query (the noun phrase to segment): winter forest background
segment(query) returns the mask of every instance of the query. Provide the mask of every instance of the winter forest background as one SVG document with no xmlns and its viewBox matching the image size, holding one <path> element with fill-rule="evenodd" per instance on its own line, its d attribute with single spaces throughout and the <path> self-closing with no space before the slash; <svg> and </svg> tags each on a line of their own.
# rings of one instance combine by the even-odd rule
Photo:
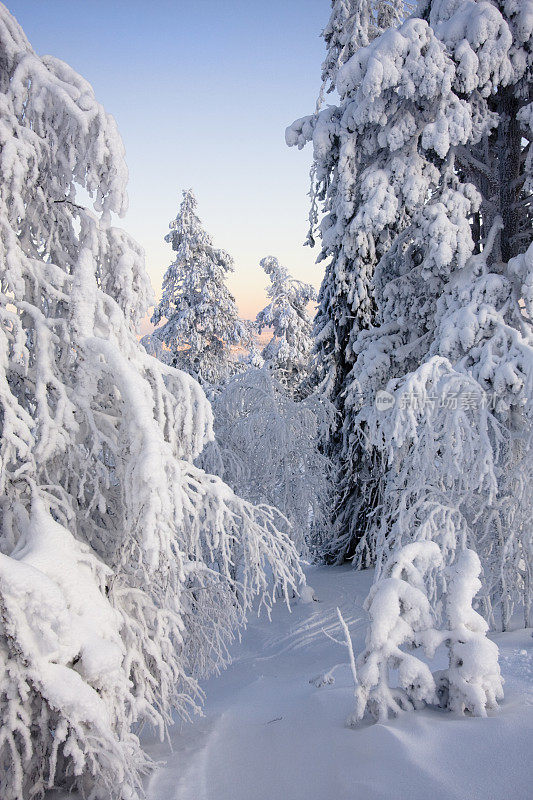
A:
<svg viewBox="0 0 533 800">
<path fill-rule="evenodd" d="M 0 3 L 0 508 L 0 797 L 5 800 L 76 796 L 93 800 L 283 797 L 292 799 L 526 797 L 531 788 L 533 572 L 532 496 L 533 304 L 533 94 L 533 0 L 334 0 L 324 4 L 322 65 L 316 63 L 316 105 L 285 129 L 287 146 L 312 150 L 307 245 L 315 248 L 322 281 L 319 292 L 268 251 L 253 268 L 267 287 L 264 305 L 254 319 L 243 319 L 228 284 L 235 262 L 202 222 L 202 199 L 185 185 L 165 221 L 168 265 L 160 287 L 150 285 L 143 248 L 119 224 L 127 209 L 128 160 L 116 123 L 83 77 L 55 56 L 38 56 L 10 10 Z"/>
</svg>

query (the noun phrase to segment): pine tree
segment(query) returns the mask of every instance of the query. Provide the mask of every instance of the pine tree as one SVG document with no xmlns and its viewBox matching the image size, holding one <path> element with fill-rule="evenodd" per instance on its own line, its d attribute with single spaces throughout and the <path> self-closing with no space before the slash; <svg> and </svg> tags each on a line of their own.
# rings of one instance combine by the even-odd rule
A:
<svg viewBox="0 0 533 800">
<path fill-rule="evenodd" d="M 0 355 L 0 795 L 5 800 L 39 797 L 58 784 L 96 800 L 132 800 L 142 795 L 141 776 L 151 766 L 133 730 L 149 722 L 163 737 L 174 709 L 185 717 L 196 710 L 200 696 L 196 677 L 223 663 L 235 626 L 241 624 L 254 596 L 268 605 L 272 596 L 271 578 L 287 594 L 299 572 L 295 548 L 276 526 L 280 514 L 268 507 L 256 508 L 236 497 L 227 485 L 192 465 L 206 442 L 212 439 L 212 411 L 196 381 L 148 355 L 137 341 L 137 327 L 152 299 L 141 248 L 123 231 L 111 225 L 111 214 L 126 211 L 124 149 L 113 118 L 99 105 L 89 84 L 60 59 L 37 57 L 13 16 L 0 4 L 0 131 Z M 241 552 L 242 585 L 236 585 L 228 555 L 237 545 Z M 75 187 L 82 186 L 93 199 L 94 211 L 80 205 Z"/>
<path fill-rule="evenodd" d="M 379 507 L 357 548 L 358 561 L 377 558 L 378 569 L 395 550 L 412 540 L 437 540 L 447 565 L 467 543 L 479 556 L 483 569 L 482 607 L 489 623 L 507 625 L 514 606 L 522 604 L 530 624 L 532 592 L 533 547 L 527 518 L 531 516 L 533 357 L 531 290 L 533 261 L 531 212 L 533 115 L 531 101 L 532 3 L 430 2 L 398 28 L 385 31 L 340 68 L 336 84 L 341 100 L 338 106 L 324 110 L 312 124 L 296 124 L 287 138 L 296 144 L 313 135 L 315 155 L 323 172 L 328 215 L 322 225 L 323 251 L 332 257 L 322 290 L 323 341 L 343 330 L 344 346 L 336 337 L 321 361 L 334 367 L 333 392 L 342 390 L 344 457 L 354 470 L 372 475 L 377 459 L 380 466 Z M 389 391 L 389 411 L 376 407 L 373 401 L 380 389 Z M 352 305 L 338 308 L 339 286 Z"/>
<path fill-rule="evenodd" d="M 227 379 L 233 370 L 231 347 L 247 343 L 249 338 L 246 327 L 240 319 L 235 301 L 225 283 L 228 273 L 233 271 L 233 260 L 225 251 L 214 248 L 211 238 L 203 228 L 196 212 L 197 202 L 192 190 L 183 191 L 183 199 L 177 217 L 170 224 L 170 231 L 165 237 L 175 253 L 175 259 L 166 272 L 163 280 L 162 297 L 153 312 L 152 321 L 156 326 L 165 318 L 164 324 L 155 330 L 151 337 L 158 339 L 170 350 L 170 363 L 188 372 L 205 384 L 218 384 Z"/>
<path fill-rule="evenodd" d="M 488 624 L 479 613 L 472 608 L 473 599 L 482 586 L 479 576 L 481 572 L 481 563 L 476 553 L 468 548 L 459 553 L 454 563 L 448 568 L 445 607 L 445 617 L 448 629 L 441 633 L 449 652 L 449 668 L 439 675 L 439 692 L 442 705 L 457 713 L 469 713 L 475 716 L 486 716 L 488 710 L 495 710 L 503 696 L 503 683 L 498 662 L 498 648 L 496 643 L 487 638 Z"/>
<path fill-rule="evenodd" d="M 272 337 L 263 350 L 261 355 L 268 366 L 272 368 L 278 380 L 293 394 L 297 394 L 309 374 L 312 343 L 312 323 L 307 310 L 309 304 L 316 300 L 316 292 L 312 286 L 293 279 L 285 268 L 273 257 L 265 257 L 259 263 L 271 280 L 267 292 L 270 302 L 257 316 L 256 322 L 260 333 L 265 328 L 273 328 Z"/>
<path fill-rule="evenodd" d="M 355 726 L 368 711 L 379 722 L 404 711 L 422 707 L 426 703 L 437 703 L 437 687 L 429 666 L 410 650 L 421 648 L 431 656 L 442 639 L 435 629 L 435 622 L 425 586 L 425 576 L 440 567 L 442 558 L 438 545 L 433 542 L 418 542 L 409 544 L 394 553 L 384 568 L 383 573 L 371 588 L 365 603 L 370 618 L 365 647 L 356 662 L 355 710 L 348 720 L 348 725 Z M 397 670 L 399 686 L 391 686 L 390 669 Z"/>
</svg>

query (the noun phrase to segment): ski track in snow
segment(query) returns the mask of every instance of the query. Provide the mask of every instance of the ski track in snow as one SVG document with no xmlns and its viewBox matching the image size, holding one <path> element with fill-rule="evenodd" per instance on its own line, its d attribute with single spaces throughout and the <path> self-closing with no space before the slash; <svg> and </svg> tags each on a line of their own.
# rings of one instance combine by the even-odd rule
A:
<svg viewBox="0 0 533 800">
<path fill-rule="evenodd" d="M 506 694 L 500 712 L 485 719 L 463 718 L 431 709 L 408 714 L 384 724 L 365 724 L 356 731 L 345 727 L 344 720 L 352 709 L 352 685 L 348 664 L 335 671 L 336 684 L 317 688 L 308 681 L 347 659 L 347 651 L 327 637 L 342 638 L 335 609 L 339 606 L 350 628 L 356 653 L 362 649 L 366 626 L 362 604 L 372 580 L 371 572 L 358 573 L 345 567 L 309 569 L 308 578 L 321 602 L 293 605 L 291 615 L 281 604 L 274 609 L 271 623 L 264 617 L 251 619 L 241 643 L 233 647 L 234 662 L 225 672 L 207 682 L 205 716 L 189 724 L 178 724 L 172 735 L 172 753 L 168 747 L 145 741 L 148 752 L 163 763 L 147 784 L 147 800 L 511 800 L 525 800 L 533 795 L 532 743 L 533 739 L 533 641 L 530 630 L 496 634 Z M 434 662 L 436 668 L 445 667 L 444 656 Z"/>
</svg>

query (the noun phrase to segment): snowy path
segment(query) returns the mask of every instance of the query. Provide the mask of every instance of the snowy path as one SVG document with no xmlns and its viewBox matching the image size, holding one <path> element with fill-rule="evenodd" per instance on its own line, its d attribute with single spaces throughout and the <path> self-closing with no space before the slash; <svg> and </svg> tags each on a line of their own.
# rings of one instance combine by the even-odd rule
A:
<svg viewBox="0 0 533 800">
<path fill-rule="evenodd" d="M 352 633 L 357 652 L 362 646 L 365 616 L 361 607 L 372 576 L 343 568 L 310 570 L 309 579 L 321 602 L 295 606 L 291 615 L 281 606 L 275 609 L 272 622 L 254 619 L 234 652 L 234 663 L 225 673 L 207 682 L 205 716 L 173 733 L 173 754 L 159 745 L 146 744 L 151 755 L 166 762 L 152 777 L 148 786 L 148 800 L 386 800 L 524 800 L 533 796 L 533 638 L 524 631 L 497 636 L 507 693 L 501 712 L 488 719 L 466 719 L 430 710 L 406 715 L 385 725 L 370 725 L 358 730 L 347 729 L 343 723 L 352 706 L 349 668 L 337 669 L 335 685 L 316 689 L 308 680 L 347 658 L 345 650 L 328 639 L 324 632 L 340 637 L 335 608 L 340 606 Z"/>
</svg>

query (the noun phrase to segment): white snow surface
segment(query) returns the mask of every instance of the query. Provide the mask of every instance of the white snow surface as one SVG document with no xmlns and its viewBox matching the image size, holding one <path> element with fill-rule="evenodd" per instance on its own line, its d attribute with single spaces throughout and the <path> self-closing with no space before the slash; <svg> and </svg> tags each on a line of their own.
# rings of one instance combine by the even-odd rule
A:
<svg viewBox="0 0 533 800">
<path fill-rule="evenodd" d="M 533 641 L 531 628 L 491 635 L 500 648 L 500 664 L 505 683 L 505 697 L 498 712 L 489 712 L 488 718 L 473 718 L 431 709 L 409 712 L 384 724 L 365 722 L 355 730 L 344 725 L 353 704 L 353 687 L 346 648 L 331 641 L 326 634 L 343 641 L 336 609 L 338 605 L 350 629 L 356 655 L 363 650 L 367 619 L 363 604 L 373 579 L 372 571 L 357 572 L 349 567 L 317 567 L 306 571 L 319 602 L 293 604 L 291 614 L 281 602 L 274 607 L 271 624 L 266 617 L 252 618 L 240 644 L 234 647 L 232 666 L 204 684 L 207 696 L 203 717 L 191 723 L 177 723 L 172 733 L 172 748 L 150 739 L 143 741 L 147 751 L 162 764 L 147 783 L 147 800 L 467 800 L 524 800 L 530 796 L 533 777 L 531 746 L 533 739 Z M 334 683 L 317 688 L 310 680 L 338 665 Z M 432 668 L 446 667 L 444 652 L 433 661 Z M 53 793 L 45 800 L 67 800 L 67 794 Z"/>
<path fill-rule="evenodd" d="M 203 718 L 175 728 L 171 747 L 144 742 L 152 757 L 164 762 L 147 784 L 148 800 L 426 800 L 504 800 L 530 797 L 533 777 L 531 746 L 533 739 L 533 640 L 529 629 L 493 635 L 500 649 L 500 662 L 505 683 L 505 698 L 498 713 L 490 712 L 486 719 L 464 717 L 431 709 L 407 713 L 382 725 L 365 723 L 357 729 L 346 728 L 345 720 L 353 705 L 353 688 L 346 648 L 331 641 L 325 633 L 343 641 L 335 607 L 340 609 L 350 629 L 356 654 L 362 651 L 367 618 L 362 606 L 372 581 L 372 571 L 356 572 L 346 567 L 310 568 L 308 576 L 319 602 L 309 604 L 295 603 L 290 614 L 281 603 L 274 608 L 271 623 L 264 617 L 252 619 L 240 644 L 233 649 L 233 665 L 205 685 L 207 697 Z M 338 663 L 347 663 L 335 670 L 335 682 L 318 688 L 309 681 Z M 435 669 L 447 666 L 444 652 L 432 662 Z"/>
</svg>

